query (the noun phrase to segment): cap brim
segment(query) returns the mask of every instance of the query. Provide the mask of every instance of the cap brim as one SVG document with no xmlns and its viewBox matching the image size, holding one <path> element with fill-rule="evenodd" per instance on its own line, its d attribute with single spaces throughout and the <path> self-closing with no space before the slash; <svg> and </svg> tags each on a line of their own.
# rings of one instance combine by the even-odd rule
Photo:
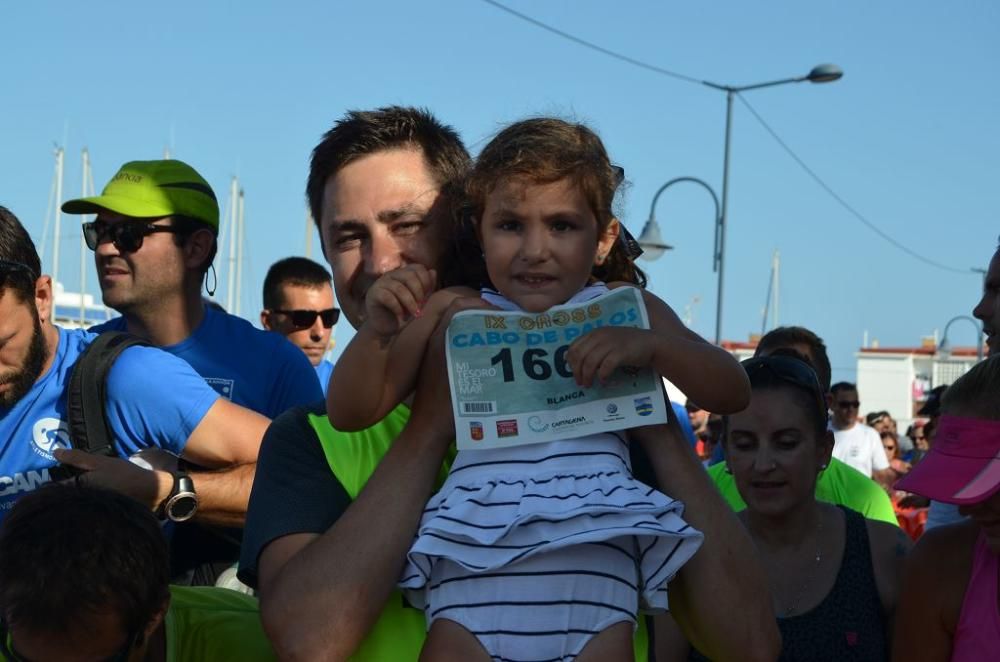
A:
<svg viewBox="0 0 1000 662">
<path fill-rule="evenodd" d="M 107 210 L 126 216 L 138 218 L 150 218 L 168 216 L 176 212 L 172 209 L 133 198 L 103 195 L 101 196 L 81 198 L 67 201 L 61 207 L 62 211 L 69 214 L 94 214 Z"/>
<path fill-rule="evenodd" d="M 984 500 L 1000 490 L 1000 453 L 994 458 L 968 458 L 937 452 L 932 449 L 907 475 L 895 483 L 894 488 L 922 495 L 936 501 L 961 505 L 976 503 Z"/>
</svg>

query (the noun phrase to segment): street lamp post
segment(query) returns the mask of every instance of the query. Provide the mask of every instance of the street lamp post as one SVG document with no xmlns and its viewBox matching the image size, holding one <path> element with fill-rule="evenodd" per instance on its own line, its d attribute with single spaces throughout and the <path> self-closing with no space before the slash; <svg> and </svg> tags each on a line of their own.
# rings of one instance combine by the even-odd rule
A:
<svg viewBox="0 0 1000 662">
<path fill-rule="evenodd" d="M 950 327 L 955 321 L 966 320 L 972 323 L 976 329 L 977 361 L 982 361 L 983 357 L 982 327 L 972 316 L 957 316 L 946 322 L 940 343 L 938 344 L 937 351 L 943 354 L 950 353 L 948 338 L 948 331 Z"/>
<path fill-rule="evenodd" d="M 843 72 L 838 66 L 831 64 L 822 64 L 815 67 L 804 76 L 776 80 L 740 86 L 723 85 L 707 81 L 701 81 L 707 87 L 726 92 L 727 97 L 721 211 L 718 217 L 716 240 L 716 263 L 718 274 L 718 292 L 716 330 L 716 345 L 721 341 L 721 329 L 726 222 L 728 218 L 728 199 L 733 98 L 735 94 L 746 91 L 792 83 L 808 82 L 817 83 L 826 83 L 838 80 L 843 76 Z M 639 242 L 640 246 L 652 253 L 647 259 L 655 259 L 661 255 L 663 251 L 671 247 L 663 243 L 656 222 L 646 224 L 642 234 L 657 239 L 656 243 L 644 244 L 642 235 Z"/>
<path fill-rule="evenodd" d="M 718 272 L 718 288 L 715 339 L 716 344 L 721 343 L 721 313 L 722 291 L 722 254 L 719 241 L 721 228 L 721 210 L 718 197 L 713 189 L 707 183 L 700 179 L 692 177 L 678 177 L 668 181 L 659 188 L 653 198 L 648 219 L 639 240 L 639 244 L 644 248 L 644 257 L 652 245 L 654 254 L 648 259 L 656 259 L 668 246 L 659 239 L 660 233 L 658 224 L 655 218 L 655 208 L 661 194 L 672 185 L 683 182 L 689 182 L 700 185 L 709 193 L 713 201 L 715 212 L 714 216 L 715 236 L 713 255 L 713 272 Z M 654 244 L 653 240 L 659 240 L 659 245 Z"/>
</svg>

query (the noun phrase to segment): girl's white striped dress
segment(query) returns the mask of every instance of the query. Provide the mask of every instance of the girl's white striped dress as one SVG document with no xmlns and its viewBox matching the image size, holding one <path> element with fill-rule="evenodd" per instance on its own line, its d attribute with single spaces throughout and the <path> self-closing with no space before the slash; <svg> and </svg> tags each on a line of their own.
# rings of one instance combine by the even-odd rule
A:
<svg viewBox="0 0 1000 662">
<path fill-rule="evenodd" d="M 683 504 L 632 478 L 625 433 L 608 433 L 527 446 L 460 452 L 442 489 L 428 502 L 400 583 L 411 603 L 426 610 L 428 626 L 437 618 L 449 618 L 468 628 L 497 660 L 571 660 L 594 634 L 623 619 L 634 622 L 638 608 L 661 610 L 667 607 L 666 584 L 700 546 L 703 535 L 682 520 Z M 570 302 L 584 301 L 608 290 L 603 284 L 584 288 Z M 483 297 L 501 308 L 517 309 L 498 293 L 484 291 Z"/>
</svg>

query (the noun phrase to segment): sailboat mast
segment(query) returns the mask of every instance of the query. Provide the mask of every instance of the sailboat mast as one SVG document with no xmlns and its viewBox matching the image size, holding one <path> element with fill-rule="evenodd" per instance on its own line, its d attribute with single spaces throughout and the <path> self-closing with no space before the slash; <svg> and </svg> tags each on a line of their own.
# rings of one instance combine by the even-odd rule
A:
<svg viewBox="0 0 1000 662">
<path fill-rule="evenodd" d="M 312 252 L 313 222 L 310 210 L 306 208 L 305 217 L 305 257 L 312 259 Z"/>
<path fill-rule="evenodd" d="M 773 258 L 772 269 L 773 274 L 772 303 L 772 329 L 779 327 L 779 305 L 780 283 L 780 254 L 778 250 L 775 250 Z"/>
<path fill-rule="evenodd" d="M 56 195 L 53 252 L 53 262 L 51 271 L 53 284 L 54 296 L 57 289 L 58 283 L 59 262 L 60 258 L 61 212 L 64 166 L 64 151 L 62 147 L 57 147 L 56 152 Z M 55 304 L 52 308 L 53 319 L 55 312 Z"/>
<path fill-rule="evenodd" d="M 80 259 L 80 264 L 79 323 L 81 328 L 85 328 L 86 324 L 86 307 L 85 303 L 86 283 L 87 248 L 82 229 L 82 222 L 87 220 L 86 215 L 81 220 Z M 81 197 L 87 197 L 89 193 L 88 188 L 90 180 L 90 168 L 89 151 L 85 146 L 82 151 L 82 176 Z"/>
<path fill-rule="evenodd" d="M 239 316 L 241 311 L 241 291 L 243 264 L 244 234 L 244 191 L 240 188 L 238 199 L 237 250 L 236 273 L 236 290 L 234 314 Z"/>
<path fill-rule="evenodd" d="M 229 313 L 233 311 L 234 284 L 235 270 L 235 261 L 236 257 L 235 252 L 236 230 L 238 215 L 238 180 L 235 176 L 232 178 L 230 194 L 231 202 L 229 229 L 229 252 L 227 272 L 227 288 L 226 309 Z"/>
</svg>

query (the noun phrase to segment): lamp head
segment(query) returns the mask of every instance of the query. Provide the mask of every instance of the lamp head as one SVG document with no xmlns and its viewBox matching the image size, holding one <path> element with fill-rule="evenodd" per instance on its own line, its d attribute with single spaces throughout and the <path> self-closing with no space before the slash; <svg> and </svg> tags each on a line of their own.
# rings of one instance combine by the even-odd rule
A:
<svg viewBox="0 0 1000 662">
<path fill-rule="evenodd" d="M 836 81 L 843 76 L 843 70 L 835 64 L 820 64 L 813 68 L 805 79 L 813 83 L 823 83 Z"/>
<path fill-rule="evenodd" d="M 663 241 L 658 223 L 653 217 L 650 217 L 643 229 L 638 240 L 638 244 L 644 250 L 640 258 L 650 261 L 658 259 L 664 252 L 673 248 L 673 246 L 667 244 Z"/>
</svg>

